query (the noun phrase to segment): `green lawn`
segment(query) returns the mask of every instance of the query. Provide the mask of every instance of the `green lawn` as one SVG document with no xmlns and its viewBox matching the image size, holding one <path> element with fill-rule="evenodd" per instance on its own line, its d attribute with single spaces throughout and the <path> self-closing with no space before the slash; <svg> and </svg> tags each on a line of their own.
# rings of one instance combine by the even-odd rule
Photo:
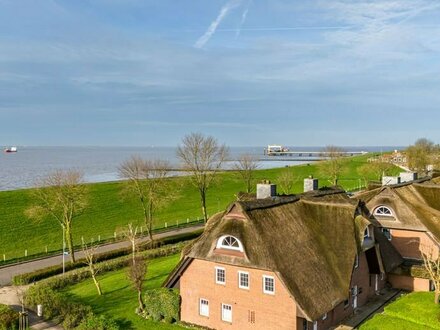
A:
<svg viewBox="0 0 440 330">
<path fill-rule="evenodd" d="M 64 292 L 68 293 L 73 300 L 90 305 L 97 314 L 105 314 L 110 316 L 117 320 L 122 329 L 163 329 L 176 330 L 185 328 L 175 325 L 170 325 L 142 319 L 135 314 L 135 309 L 137 306 L 137 294 L 132 288 L 126 277 L 126 268 L 122 270 L 111 272 L 98 276 L 103 292 L 103 296 L 98 296 L 96 289 L 91 279 L 85 281 L 65 289 Z M 147 276 L 145 283 L 145 289 L 159 288 L 179 260 L 179 254 L 156 259 L 149 261 Z"/>
<path fill-rule="evenodd" d="M 361 326 L 359 330 L 419 330 L 440 329 L 440 306 L 434 304 L 434 292 L 417 292 L 405 295 L 398 299 L 396 301 L 385 307 L 384 312 L 376 315 Z"/>
<path fill-rule="evenodd" d="M 0 263 L 4 253 L 7 259 L 18 257 L 23 257 L 26 249 L 29 255 L 44 253 L 47 247 L 48 251 L 60 249 L 62 239 L 60 226 L 53 219 L 46 219 L 38 223 L 33 222 L 26 218 L 24 214 L 25 209 L 31 205 L 30 189 L 0 192 Z M 80 244 L 82 235 L 85 241 L 112 237 L 116 228 L 126 225 L 130 222 L 142 224 L 142 213 L 135 199 L 123 199 L 121 194 L 122 182 L 117 182 L 89 184 L 90 188 L 89 208 L 76 220 L 73 227 L 73 233 L 75 244 Z M 201 218 L 198 193 L 190 183 L 188 178 L 174 178 L 173 181 L 180 192 L 179 197 L 172 203 L 157 214 L 156 227 L 162 227 L 166 221 L 168 225 L 176 224 L 177 219 L 181 223 L 189 219 Z M 237 192 L 244 189 L 244 184 L 234 173 L 228 172 L 219 175 L 218 183 L 209 190 L 207 199 L 208 213 L 212 214 L 223 209 L 234 199 Z M 360 179 L 356 169 L 363 165 L 369 156 L 361 156 L 346 159 L 346 171 L 339 183 L 346 189 L 352 189 L 358 187 Z M 303 178 L 312 175 L 320 179 L 320 186 L 330 185 L 328 181 L 320 177 L 315 164 L 298 166 L 289 168 L 299 180 L 294 187 L 294 192 L 302 192 Z M 256 180 L 269 179 L 276 183 L 277 177 L 284 168 L 273 169 L 256 171 Z"/>
</svg>

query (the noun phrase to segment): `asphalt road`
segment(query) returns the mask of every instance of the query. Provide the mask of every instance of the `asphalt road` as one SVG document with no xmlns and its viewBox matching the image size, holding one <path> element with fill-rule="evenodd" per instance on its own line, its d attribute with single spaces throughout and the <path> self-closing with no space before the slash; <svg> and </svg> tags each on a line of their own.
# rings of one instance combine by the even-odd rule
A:
<svg viewBox="0 0 440 330">
<path fill-rule="evenodd" d="M 48 267 L 62 264 L 62 255 L 59 255 L 38 260 L 25 262 L 5 267 L 0 269 L 0 286 L 8 285 L 11 284 L 12 278 L 17 275 L 41 269 Z M 198 225 L 170 231 L 154 235 L 154 239 L 158 239 L 185 233 L 189 233 L 203 228 L 203 223 L 202 225 Z M 130 241 L 123 241 L 121 242 L 102 245 L 95 252 L 101 253 L 131 246 Z M 79 259 L 84 257 L 83 251 L 75 251 L 75 257 Z M 139 238 L 138 243 L 146 242 L 149 241 L 149 237 Z M 66 262 L 69 262 L 69 256 L 66 256 Z"/>
</svg>

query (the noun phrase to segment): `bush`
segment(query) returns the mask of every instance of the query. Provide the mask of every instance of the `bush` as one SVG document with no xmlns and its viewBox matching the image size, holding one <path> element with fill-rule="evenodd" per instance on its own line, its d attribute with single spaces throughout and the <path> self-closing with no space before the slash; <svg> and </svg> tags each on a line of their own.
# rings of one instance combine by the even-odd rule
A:
<svg viewBox="0 0 440 330">
<path fill-rule="evenodd" d="M 12 310 L 9 306 L 2 304 L 0 304 L 0 330 L 14 330 L 18 329 L 18 325 L 19 315 L 16 311 Z"/>
<path fill-rule="evenodd" d="M 172 236 L 161 240 L 155 241 L 156 245 L 163 246 L 155 249 L 150 249 L 150 243 L 146 243 L 138 245 L 139 251 L 143 251 L 141 255 L 148 259 L 169 255 L 175 253 L 180 252 L 187 241 L 200 235 L 199 231 L 181 235 Z M 58 265 L 14 276 L 13 281 L 13 285 L 24 285 L 28 284 L 61 274 L 63 270 L 62 265 Z M 107 267 L 112 268 L 108 270 L 114 270 L 122 268 L 128 265 L 127 261 L 131 252 L 131 248 L 125 248 L 98 254 L 96 261 L 104 264 L 104 260 L 108 262 Z M 70 271 L 84 267 L 84 259 L 80 259 L 74 264 L 69 263 L 65 265 L 65 270 Z M 118 260 L 114 264 L 110 262 L 116 260 Z M 108 271 L 105 265 L 103 270 Z M 84 276 L 82 275 L 76 274 L 76 276 Z"/>
<path fill-rule="evenodd" d="M 86 318 L 83 319 L 79 325 L 75 330 L 117 330 L 120 328 L 119 327 L 114 320 L 104 315 L 98 316 L 92 313 L 89 313 Z"/>
<path fill-rule="evenodd" d="M 155 321 L 162 321 L 168 323 L 173 323 L 179 321 L 180 297 L 178 291 L 174 289 L 160 288 L 147 291 L 144 296 L 144 300 L 145 306 L 143 316 L 144 318 L 151 319 Z"/>
</svg>

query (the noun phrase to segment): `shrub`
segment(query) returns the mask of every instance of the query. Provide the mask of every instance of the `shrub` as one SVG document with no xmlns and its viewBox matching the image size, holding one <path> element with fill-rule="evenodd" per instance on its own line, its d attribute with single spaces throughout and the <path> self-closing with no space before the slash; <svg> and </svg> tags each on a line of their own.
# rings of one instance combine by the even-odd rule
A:
<svg viewBox="0 0 440 330">
<path fill-rule="evenodd" d="M 117 330 L 120 328 L 119 327 L 114 320 L 106 316 L 102 315 L 98 316 L 92 313 L 89 313 L 81 322 L 77 328 L 74 329 L 77 330 Z"/>
<path fill-rule="evenodd" d="M 148 319 L 152 319 L 155 321 L 162 321 L 167 323 L 171 323 L 179 321 L 180 297 L 178 291 L 173 289 L 161 288 L 149 290 L 145 293 L 144 298 L 145 308 L 142 316 Z"/>
<path fill-rule="evenodd" d="M 19 315 L 16 311 L 12 310 L 9 306 L 2 304 L 0 304 L 0 330 L 14 330 L 18 329 L 18 325 Z"/>
<path fill-rule="evenodd" d="M 43 284 L 41 285 L 35 285 L 30 287 L 27 291 L 25 295 L 25 304 L 35 309 L 40 303 L 43 307 L 43 317 L 47 319 L 51 319 L 61 314 L 61 309 L 63 308 L 64 300 L 62 294 L 55 291 L 48 285 Z"/>
</svg>

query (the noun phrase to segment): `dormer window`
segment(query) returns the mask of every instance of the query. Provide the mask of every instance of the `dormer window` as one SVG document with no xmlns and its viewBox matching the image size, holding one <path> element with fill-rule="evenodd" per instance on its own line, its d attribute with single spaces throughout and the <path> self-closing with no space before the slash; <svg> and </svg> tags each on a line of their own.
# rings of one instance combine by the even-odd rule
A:
<svg viewBox="0 0 440 330">
<path fill-rule="evenodd" d="M 393 217 L 394 215 L 391 209 L 385 206 L 380 206 L 376 208 L 373 213 L 375 216 L 388 217 Z"/>
<path fill-rule="evenodd" d="M 367 226 L 364 232 L 364 239 L 371 237 L 370 236 L 370 232 L 368 227 Z"/>
<path fill-rule="evenodd" d="M 221 249 L 225 249 L 243 252 L 243 247 L 240 241 L 236 238 L 232 236 L 228 235 L 219 238 L 217 244 L 216 248 Z"/>
</svg>

